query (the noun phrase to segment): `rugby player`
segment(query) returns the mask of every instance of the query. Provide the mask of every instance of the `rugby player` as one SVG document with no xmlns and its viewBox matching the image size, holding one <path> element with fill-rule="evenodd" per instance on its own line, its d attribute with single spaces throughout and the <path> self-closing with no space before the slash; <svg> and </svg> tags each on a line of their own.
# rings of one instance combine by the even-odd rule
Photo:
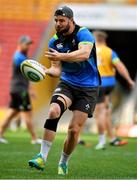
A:
<svg viewBox="0 0 137 180">
<path fill-rule="evenodd" d="M 126 80 L 130 87 L 131 88 L 135 87 L 134 86 L 134 82 L 131 78 L 127 69 L 123 63 L 121 61 L 116 52 L 109 47 L 108 47 L 106 43 L 107 35 L 105 32 L 101 31 L 94 31 L 93 33 L 96 40 L 97 54 L 97 56 L 98 68 L 101 76 L 102 84 L 99 91 L 99 96 L 98 101 L 95 112 L 95 118 L 97 123 L 99 135 L 99 142 L 96 147 L 97 151 L 99 149 L 103 149 L 105 148 L 106 140 L 105 132 L 107 129 L 107 133 L 110 140 L 110 145 L 117 146 L 126 144 L 127 142 L 123 140 L 121 140 L 115 136 L 112 130 L 112 123 L 111 118 L 112 114 L 111 105 L 110 94 L 114 88 L 116 84 L 115 70 L 117 70 L 120 75 Z"/>
<path fill-rule="evenodd" d="M 8 142 L 3 136 L 5 131 L 9 125 L 11 121 L 15 116 L 19 115 L 21 118 L 21 119 L 25 121 L 29 132 L 31 135 L 32 140 L 31 141 L 32 144 L 40 144 L 42 140 L 38 139 L 37 140 L 36 134 L 34 130 L 32 119 L 32 113 L 31 108 L 30 95 L 33 96 L 34 96 L 34 92 L 28 80 L 23 77 L 20 70 L 20 65 L 24 60 L 28 59 L 28 52 L 32 43 L 32 41 L 30 37 L 28 36 L 21 36 L 19 40 L 17 49 L 14 54 L 13 56 L 13 60 L 12 77 L 10 87 L 10 94 L 11 100 L 9 105 L 9 109 L 4 120 L 3 121 L 2 125 L 0 127 L 0 143 L 8 143 Z"/>
<path fill-rule="evenodd" d="M 44 129 L 45 127 L 41 148 L 40 153 L 35 157 L 29 161 L 29 165 L 32 167 L 43 170 L 44 169 L 48 154 L 50 150 L 55 137 L 57 128 L 58 122 L 65 110 L 69 108 L 73 112 L 73 116 L 69 124 L 67 137 L 66 138 L 58 166 L 58 174 L 63 175 L 68 174 L 68 163 L 69 159 L 77 144 L 80 133 L 88 117 L 92 116 L 97 101 L 98 93 L 98 87 L 100 84 L 100 78 L 96 63 L 96 56 L 95 41 L 93 36 L 89 30 L 85 27 L 81 27 L 74 22 L 73 15 L 73 11 L 69 7 L 65 6 L 64 7 L 57 9 L 54 14 L 55 18 L 55 24 L 56 34 L 50 39 L 49 44 L 49 51 L 45 51 L 45 56 L 51 60 L 51 67 L 44 72 L 50 76 L 56 77 L 60 76 L 60 82 L 54 92 L 51 101 L 48 117 L 44 125 Z"/>
</svg>

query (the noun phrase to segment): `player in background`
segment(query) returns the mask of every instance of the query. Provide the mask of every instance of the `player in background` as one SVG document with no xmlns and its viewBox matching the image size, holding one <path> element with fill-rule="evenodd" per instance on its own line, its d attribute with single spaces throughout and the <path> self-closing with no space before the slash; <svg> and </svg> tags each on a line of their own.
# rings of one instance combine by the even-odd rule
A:
<svg viewBox="0 0 137 180">
<path fill-rule="evenodd" d="M 105 149 L 106 139 L 105 131 L 107 131 L 107 134 L 110 140 L 110 145 L 116 146 L 123 145 L 127 143 L 126 141 L 121 140 L 115 136 L 112 130 L 112 123 L 111 119 L 112 115 L 111 105 L 110 94 L 114 88 L 116 84 L 116 79 L 115 75 L 116 69 L 120 75 L 126 80 L 129 85 L 130 89 L 134 87 L 134 82 L 131 78 L 127 69 L 124 64 L 120 61 L 120 59 L 115 51 L 108 47 L 106 43 L 107 35 L 105 32 L 101 31 L 94 31 L 94 36 L 96 40 L 97 56 L 97 58 L 98 68 L 101 76 L 102 84 L 100 88 L 99 93 L 98 103 L 96 107 L 95 113 L 95 117 L 98 129 L 99 137 L 99 142 L 96 147 L 97 151 L 99 149 Z"/>
<path fill-rule="evenodd" d="M 61 75 L 60 82 L 54 92 L 52 97 L 49 111 L 48 118 L 45 123 L 44 128 L 45 128 L 40 153 L 33 159 L 29 161 L 29 165 L 38 169 L 44 169 L 47 158 L 56 134 L 57 126 L 59 120 L 65 110 L 69 108 L 73 112 L 73 116 L 71 120 L 68 128 L 68 132 L 61 155 L 58 166 L 58 174 L 63 175 L 68 174 L 68 162 L 77 144 L 80 133 L 88 117 L 91 117 L 95 107 L 98 95 L 98 87 L 100 84 L 100 78 L 96 63 L 96 56 L 95 41 L 93 36 L 90 32 L 86 27 L 81 27 L 75 24 L 73 17 L 73 11 L 69 7 L 65 6 L 64 7 L 57 9 L 55 13 L 55 28 L 57 33 L 53 36 L 49 42 L 49 51 L 46 51 L 45 56 L 51 60 L 51 68 L 46 69 L 46 74 L 50 76 L 56 77 Z"/>
<path fill-rule="evenodd" d="M 17 49 L 14 54 L 13 59 L 12 77 L 10 85 L 10 94 L 11 100 L 9 105 L 9 109 L 4 120 L 3 119 L 2 124 L 0 127 L 0 143 L 8 143 L 8 141 L 4 138 L 3 137 L 5 131 L 9 125 L 12 119 L 19 114 L 21 118 L 21 119 L 25 121 L 29 132 L 31 135 L 32 140 L 31 141 L 32 144 L 40 143 L 40 139 L 37 139 L 32 120 L 32 113 L 31 108 L 30 96 L 34 96 L 34 91 L 31 86 L 28 80 L 24 78 L 20 70 L 20 65 L 24 60 L 28 59 L 28 52 L 32 43 L 32 41 L 30 37 L 28 36 L 21 36 L 19 40 Z"/>
</svg>

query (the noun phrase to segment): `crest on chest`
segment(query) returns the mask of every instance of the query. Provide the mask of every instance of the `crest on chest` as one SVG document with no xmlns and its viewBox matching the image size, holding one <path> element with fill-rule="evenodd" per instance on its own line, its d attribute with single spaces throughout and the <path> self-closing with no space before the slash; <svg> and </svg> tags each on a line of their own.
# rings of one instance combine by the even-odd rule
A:
<svg viewBox="0 0 137 180">
<path fill-rule="evenodd" d="M 56 44 L 57 49 L 62 49 L 63 47 L 63 43 L 60 42 Z"/>
</svg>

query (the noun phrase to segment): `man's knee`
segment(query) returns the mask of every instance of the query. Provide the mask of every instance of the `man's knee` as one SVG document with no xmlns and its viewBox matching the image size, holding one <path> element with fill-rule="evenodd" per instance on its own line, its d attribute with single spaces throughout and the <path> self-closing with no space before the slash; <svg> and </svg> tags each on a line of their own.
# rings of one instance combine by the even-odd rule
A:
<svg viewBox="0 0 137 180">
<path fill-rule="evenodd" d="M 54 103 L 52 103 L 50 108 L 49 111 L 48 119 L 46 121 L 44 125 L 44 129 L 45 128 L 52 131 L 56 132 L 58 123 L 59 120 L 61 115 L 61 111 L 59 105 Z"/>
<path fill-rule="evenodd" d="M 58 123 L 60 118 L 64 112 L 65 111 L 65 107 L 64 103 L 60 100 L 61 97 L 57 95 L 52 98 L 52 102 L 50 108 L 48 118 L 45 123 L 44 126 L 44 128 L 48 129 L 52 131 L 55 131 L 56 133 Z"/>
<path fill-rule="evenodd" d="M 60 117 L 61 110 L 59 105 L 55 103 L 52 103 L 50 108 L 49 111 L 49 119 L 55 119 Z"/>
</svg>

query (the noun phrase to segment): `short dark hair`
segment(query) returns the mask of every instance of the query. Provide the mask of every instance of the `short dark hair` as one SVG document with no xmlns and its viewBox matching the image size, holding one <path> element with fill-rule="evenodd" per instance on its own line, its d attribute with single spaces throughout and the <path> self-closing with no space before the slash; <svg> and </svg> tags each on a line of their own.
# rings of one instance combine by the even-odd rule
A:
<svg viewBox="0 0 137 180">
<path fill-rule="evenodd" d="M 100 30 L 95 30 L 94 32 L 93 30 L 93 35 L 94 35 L 100 38 L 104 38 L 106 40 L 108 38 L 108 34 L 104 31 Z"/>
</svg>

